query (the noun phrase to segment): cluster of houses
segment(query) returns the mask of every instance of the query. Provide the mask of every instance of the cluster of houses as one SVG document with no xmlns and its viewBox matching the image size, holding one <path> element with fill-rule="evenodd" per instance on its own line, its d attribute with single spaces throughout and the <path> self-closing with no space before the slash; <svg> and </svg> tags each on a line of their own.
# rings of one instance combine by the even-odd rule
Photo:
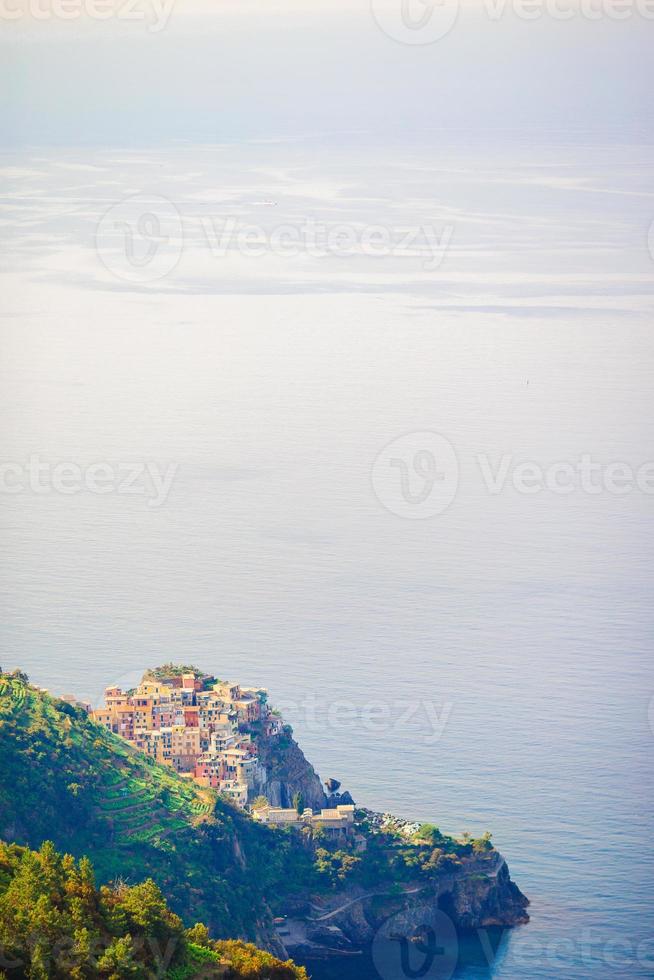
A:
<svg viewBox="0 0 654 980">
<path fill-rule="evenodd" d="M 105 692 L 105 706 L 91 712 L 93 718 L 160 763 L 171 766 L 180 774 L 221 792 L 242 808 L 255 797 L 266 781 L 266 772 L 259 762 L 256 745 L 256 734 L 275 736 L 282 732 L 283 722 L 268 708 L 266 691 L 223 682 L 195 673 L 184 673 L 158 678 L 146 676 L 135 690 L 127 692 L 118 687 L 108 687 Z"/>
<path fill-rule="evenodd" d="M 321 830 L 331 837 L 348 836 L 353 835 L 355 824 L 355 805 L 339 805 L 334 808 L 328 809 L 322 809 L 319 813 L 315 813 L 310 809 L 305 809 L 301 812 L 295 809 L 280 808 L 271 806 L 255 807 L 253 811 L 253 818 L 265 824 L 276 826 L 292 826 L 300 829 L 305 826 Z"/>
</svg>

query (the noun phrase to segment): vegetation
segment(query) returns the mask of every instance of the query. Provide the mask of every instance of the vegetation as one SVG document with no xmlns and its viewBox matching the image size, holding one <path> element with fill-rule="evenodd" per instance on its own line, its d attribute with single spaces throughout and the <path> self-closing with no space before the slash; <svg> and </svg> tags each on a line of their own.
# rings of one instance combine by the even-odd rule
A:
<svg viewBox="0 0 654 980">
<path fill-rule="evenodd" d="M 362 863 L 361 857 L 357 857 L 346 851 L 339 849 L 330 852 L 327 848 L 321 847 L 316 850 L 316 867 L 320 875 L 324 877 L 331 887 L 337 888 L 347 883 L 349 879 L 354 878 Z"/>
<path fill-rule="evenodd" d="M 118 879 L 129 889 L 149 878 L 165 896 L 172 912 L 188 927 L 201 918 L 214 937 L 255 939 L 272 916 L 314 894 L 354 884 L 377 889 L 427 879 L 493 852 L 490 835 L 458 841 L 441 833 L 438 828 L 427 824 L 407 836 L 406 829 L 383 827 L 369 811 L 357 811 L 357 841 L 333 839 L 321 830 L 266 827 L 207 790 L 154 761 L 91 720 L 83 709 L 31 687 L 23 673 L 0 674 L 0 833 L 0 837 L 38 850 L 46 839 L 80 859 L 88 854 L 100 884 L 109 887 Z M 276 739 L 274 751 L 284 761 L 281 739 Z M 294 805 L 303 807 L 304 801 L 297 797 Z M 173 980 L 193 975 L 181 972 Z M 211 948 L 195 941 L 199 950 Z"/>
<path fill-rule="evenodd" d="M 51 842 L 45 842 L 38 851 L 0 842 L 0 953 L 5 977 L 26 977 L 30 980 L 103 978 L 114 980 L 160 977 L 169 980 L 189 980 L 196 977 L 221 977 L 245 980 L 307 980 L 305 971 L 242 942 L 212 942 L 203 924 L 186 931 L 180 918 L 169 909 L 158 887 L 151 879 L 130 887 L 119 881 L 97 889 L 91 864 L 86 858 L 76 861 L 72 856 L 59 854 Z"/>
<path fill-rule="evenodd" d="M 462 866 L 463 861 L 490 856 L 493 851 L 490 832 L 477 839 L 465 834 L 461 841 L 442 833 L 435 825 L 424 824 L 409 838 L 397 830 L 380 831 L 369 826 L 364 811 L 359 811 L 359 829 L 366 834 L 367 848 L 362 860 L 358 865 L 348 867 L 346 872 L 367 887 L 372 887 L 382 880 L 389 880 L 396 884 L 432 878 Z"/>
<path fill-rule="evenodd" d="M 180 677 L 185 674 L 195 674 L 200 677 L 206 676 L 204 671 L 193 665 L 182 665 L 169 662 L 158 667 L 149 669 L 144 673 L 144 679 L 155 680 L 163 680 L 175 677 Z"/>
<path fill-rule="evenodd" d="M 201 950 L 206 955 L 207 949 L 217 955 L 222 963 L 226 966 L 225 980 L 236 980 L 241 977 L 245 980 L 308 980 L 305 969 L 297 966 L 290 961 L 282 962 L 271 954 L 260 950 L 254 946 L 237 940 L 222 940 L 220 941 L 209 941 L 204 945 L 195 947 L 196 951 Z M 169 980 L 176 980 L 172 976 Z"/>
<path fill-rule="evenodd" d="M 48 838 L 61 850 L 69 850 L 77 857 L 90 856 L 102 884 L 120 878 L 131 884 L 149 876 L 159 885 L 172 907 L 190 926 L 192 918 L 202 918 L 215 936 L 256 938 L 255 922 L 267 920 L 267 905 L 303 889 L 315 879 L 312 856 L 296 835 L 283 835 L 261 825 L 218 798 L 216 794 L 178 776 L 171 768 L 159 765 L 90 719 L 83 710 L 30 687 L 23 676 L 0 674 L 0 770 L 4 776 L 0 784 L 0 836 L 37 849 Z"/>
</svg>

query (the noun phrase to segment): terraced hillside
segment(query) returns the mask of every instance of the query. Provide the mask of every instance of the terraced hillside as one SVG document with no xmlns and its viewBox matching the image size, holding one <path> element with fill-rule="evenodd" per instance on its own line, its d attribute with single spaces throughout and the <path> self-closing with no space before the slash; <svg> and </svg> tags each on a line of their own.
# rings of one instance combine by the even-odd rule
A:
<svg viewBox="0 0 654 980">
<path fill-rule="evenodd" d="M 296 841 L 259 826 L 207 791 L 131 748 L 126 742 L 91 721 L 83 710 L 29 686 L 24 675 L 0 676 L 0 836 L 38 849 L 43 840 L 52 839 L 57 847 L 79 856 L 86 854 L 93 860 L 100 882 L 121 879 L 134 883 L 150 875 L 162 889 L 175 910 L 189 922 L 207 921 L 215 935 L 267 939 L 269 920 L 267 896 L 278 896 L 310 874 L 310 859 Z"/>
<path fill-rule="evenodd" d="M 29 737 L 30 745 L 23 744 L 24 763 L 13 775 L 14 785 L 24 786 L 29 792 L 20 795 L 13 808 L 26 809 L 27 823 L 33 830 L 36 817 L 46 831 L 50 820 L 66 816 L 60 812 L 48 812 L 47 802 L 40 795 L 36 812 L 30 806 L 31 759 L 40 765 L 43 752 L 58 757 L 60 778 L 67 774 L 71 780 L 64 785 L 53 786 L 57 798 L 50 801 L 55 808 L 63 807 L 80 816 L 77 801 L 83 798 L 85 806 L 91 801 L 92 824 L 104 827 L 112 843 L 155 843 L 213 813 L 217 801 L 213 794 L 181 779 L 170 770 L 152 764 L 123 741 L 89 722 L 84 711 L 30 688 L 19 678 L 1 677 L 0 682 L 0 721 L 12 719 L 16 735 Z M 89 747 L 93 750 L 93 759 L 88 759 Z"/>
</svg>

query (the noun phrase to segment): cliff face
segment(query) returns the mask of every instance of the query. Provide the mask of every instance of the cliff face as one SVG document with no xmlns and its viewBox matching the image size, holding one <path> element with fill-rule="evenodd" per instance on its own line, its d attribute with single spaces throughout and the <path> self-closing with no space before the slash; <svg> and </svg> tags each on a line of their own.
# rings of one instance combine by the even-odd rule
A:
<svg viewBox="0 0 654 980">
<path fill-rule="evenodd" d="M 392 933 L 410 938 L 429 922 L 441 930 L 463 931 L 493 927 L 511 927 L 528 922 L 529 917 L 526 911 L 529 902 L 512 880 L 506 863 L 498 852 L 493 851 L 487 857 L 467 862 L 459 869 L 427 884 L 404 885 L 402 890 L 351 888 L 329 898 L 329 903 L 321 906 L 313 905 L 289 920 L 285 928 L 284 943 L 290 954 L 303 958 L 369 950 L 389 926 Z"/>
<path fill-rule="evenodd" d="M 456 927 L 462 929 L 471 929 L 498 926 L 512 926 L 528 922 L 529 917 L 526 911 L 529 902 L 511 878 L 507 864 L 497 851 L 493 869 L 489 870 L 483 868 L 454 878 L 450 884 L 444 883 L 438 896 L 439 908 L 449 915 Z"/>
<path fill-rule="evenodd" d="M 257 741 L 260 763 L 266 773 L 266 780 L 257 787 L 273 806 L 292 807 L 294 795 L 301 793 L 306 807 L 317 811 L 326 806 L 327 800 L 319 777 L 304 755 L 299 746 L 291 736 L 285 735 L 269 738 L 261 735 Z"/>
</svg>

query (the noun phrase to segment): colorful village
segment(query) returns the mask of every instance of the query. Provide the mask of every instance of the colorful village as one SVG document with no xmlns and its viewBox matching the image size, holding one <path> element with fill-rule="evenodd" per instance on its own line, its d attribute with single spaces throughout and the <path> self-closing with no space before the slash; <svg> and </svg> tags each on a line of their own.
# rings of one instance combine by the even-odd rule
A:
<svg viewBox="0 0 654 980">
<path fill-rule="evenodd" d="M 236 683 L 220 681 L 209 675 L 189 670 L 185 672 L 162 669 L 146 673 L 138 687 L 127 692 L 114 685 L 105 689 L 105 705 L 89 712 L 92 718 L 158 762 L 171 767 L 181 776 L 216 790 L 238 807 L 251 810 L 253 817 L 261 822 L 276 826 L 312 827 L 333 836 L 349 836 L 354 830 L 354 806 L 342 805 L 314 813 L 311 809 L 274 807 L 264 801 L 268 773 L 260 762 L 257 747 L 258 737 L 277 738 L 284 732 L 283 719 L 268 706 L 268 692 L 264 689 L 243 687 Z"/>
</svg>

